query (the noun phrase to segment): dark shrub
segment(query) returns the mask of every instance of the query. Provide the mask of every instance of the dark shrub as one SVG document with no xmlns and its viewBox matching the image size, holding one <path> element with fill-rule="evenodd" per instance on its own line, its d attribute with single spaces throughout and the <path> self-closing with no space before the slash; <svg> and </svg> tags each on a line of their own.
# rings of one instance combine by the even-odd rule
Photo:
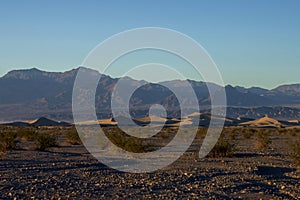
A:
<svg viewBox="0 0 300 200">
<path fill-rule="evenodd" d="M 68 142 L 73 145 L 78 145 L 82 144 L 82 142 L 78 134 L 76 129 L 75 128 L 67 131 L 66 130 L 66 135 L 68 139 Z"/>
<path fill-rule="evenodd" d="M 18 128 L 17 133 L 17 137 L 18 137 L 26 141 L 31 141 L 35 140 L 36 136 L 37 138 L 37 133 L 36 128 L 32 127 L 21 127 L 23 128 Z"/>
<path fill-rule="evenodd" d="M 212 150 L 209 154 L 209 157 L 229 157 L 233 155 L 234 151 L 234 147 L 235 145 L 224 138 L 225 137 L 221 135 L 221 136 L 216 144 Z"/>
<path fill-rule="evenodd" d="M 0 135 L 0 153 L 4 153 L 9 150 L 15 149 L 16 147 L 16 133 L 7 131 L 3 132 L 1 132 Z"/>
<path fill-rule="evenodd" d="M 138 153 L 143 153 L 148 151 L 152 151 L 156 150 L 156 146 L 152 143 L 151 142 L 144 139 L 133 137 L 130 136 L 124 133 L 121 129 L 117 128 L 106 128 L 108 129 L 103 129 L 106 135 L 110 140 L 113 143 L 117 146 L 127 151 Z"/>
<path fill-rule="evenodd" d="M 47 132 L 43 133 L 39 133 L 35 139 L 37 149 L 40 150 L 44 150 L 50 147 L 52 147 L 56 146 L 56 140 L 57 140 L 55 136 Z"/>
<path fill-rule="evenodd" d="M 297 140 L 294 142 L 292 142 L 290 146 L 291 146 L 292 154 L 291 152 L 291 157 L 294 161 L 298 168 L 299 171 L 300 169 L 300 135 Z"/>
<path fill-rule="evenodd" d="M 256 139 L 255 137 L 256 142 L 255 144 L 258 149 L 265 149 L 269 148 L 269 147 L 272 142 L 269 135 L 269 132 L 268 132 L 264 130 L 259 130 L 257 134 L 256 132 Z"/>
<path fill-rule="evenodd" d="M 246 129 L 244 130 L 243 130 L 242 134 L 245 139 L 250 139 L 253 135 L 254 134 L 252 130 Z"/>
<path fill-rule="evenodd" d="M 271 143 L 270 137 L 269 136 L 269 132 L 263 130 L 259 130 L 257 134 L 256 135 L 256 144 L 257 148 L 262 149 L 267 149 Z"/>
<path fill-rule="evenodd" d="M 209 129 L 205 128 L 199 127 L 197 132 L 196 139 L 200 139 L 200 140 L 205 138 L 205 137 L 207 133 L 207 130 Z"/>
</svg>

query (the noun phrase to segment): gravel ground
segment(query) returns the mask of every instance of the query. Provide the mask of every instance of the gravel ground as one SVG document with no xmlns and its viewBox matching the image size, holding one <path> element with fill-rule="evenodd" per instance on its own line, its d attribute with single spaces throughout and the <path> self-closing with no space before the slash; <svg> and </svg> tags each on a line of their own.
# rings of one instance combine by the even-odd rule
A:
<svg viewBox="0 0 300 200">
<path fill-rule="evenodd" d="M 172 165 L 153 173 L 139 174 L 122 173 L 109 168 L 103 165 L 90 155 L 83 146 L 62 146 L 50 149 L 46 152 L 30 150 L 16 150 L 0 156 L 0 199 L 146 199 L 150 198 L 157 199 L 196 199 L 200 198 L 211 199 L 300 199 L 300 174 L 296 170 L 283 147 L 284 141 L 278 137 L 274 137 L 273 148 L 263 153 L 248 149 L 254 145 L 249 142 L 240 142 L 239 149 L 232 158 L 210 158 L 198 159 L 194 152 L 188 152 Z"/>
</svg>

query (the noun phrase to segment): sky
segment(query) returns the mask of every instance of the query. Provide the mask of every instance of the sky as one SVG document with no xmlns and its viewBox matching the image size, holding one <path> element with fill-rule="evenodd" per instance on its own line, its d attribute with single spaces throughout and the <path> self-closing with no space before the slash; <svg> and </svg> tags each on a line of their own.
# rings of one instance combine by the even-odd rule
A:
<svg viewBox="0 0 300 200">
<path fill-rule="evenodd" d="M 205 1 L 197 0 L 180 1 L 160 0 L 96 1 L 90 0 L 84 1 L 68 0 L 60 1 L 56 0 L 50 1 L 31 1 L 1 0 L 0 11 L 0 76 L 14 69 L 25 69 L 35 67 L 48 71 L 65 71 L 80 66 L 84 59 L 93 48 L 106 39 L 115 34 L 130 29 L 144 27 L 162 27 L 176 30 L 189 36 L 202 45 L 210 55 L 218 67 L 226 84 L 245 86 L 245 87 L 258 86 L 266 88 L 273 88 L 281 84 L 300 83 L 300 1 L 296 0 L 229 0 L 225 1 L 209 0 Z"/>
</svg>

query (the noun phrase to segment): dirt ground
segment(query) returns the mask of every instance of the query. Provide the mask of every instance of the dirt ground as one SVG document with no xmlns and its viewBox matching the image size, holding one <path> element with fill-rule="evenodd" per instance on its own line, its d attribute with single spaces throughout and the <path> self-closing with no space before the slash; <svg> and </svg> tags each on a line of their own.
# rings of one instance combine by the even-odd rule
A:
<svg viewBox="0 0 300 200">
<path fill-rule="evenodd" d="M 208 158 L 198 159 L 197 152 L 200 141 L 195 140 L 193 147 L 178 160 L 170 166 L 152 173 L 138 174 L 123 173 L 109 168 L 99 162 L 81 145 L 68 145 L 62 136 L 59 141 L 59 146 L 50 148 L 45 151 L 39 151 L 24 147 L 33 145 L 29 142 L 20 144 L 21 148 L 0 155 L 0 199 L 150 199 L 196 199 L 200 198 L 211 199 L 300 199 L 300 174 L 296 169 L 296 164 L 291 160 L 289 143 L 297 137 L 288 134 L 275 132 L 270 134 L 271 144 L 267 149 L 256 148 L 254 135 L 250 138 L 245 138 L 237 131 L 232 139 L 236 145 L 234 153 L 231 157 L 219 158 Z"/>
</svg>

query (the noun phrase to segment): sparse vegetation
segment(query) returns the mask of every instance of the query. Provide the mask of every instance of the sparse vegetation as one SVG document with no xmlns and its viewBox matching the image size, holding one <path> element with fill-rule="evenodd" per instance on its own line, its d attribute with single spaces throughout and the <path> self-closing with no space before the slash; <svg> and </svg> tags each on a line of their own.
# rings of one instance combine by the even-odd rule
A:
<svg viewBox="0 0 300 200">
<path fill-rule="evenodd" d="M 242 131 L 242 134 L 245 139 L 250 139 L 253 135 L 255 131 L 256 130 L 250 129 L 246 129 Z"/>
<path fill-rule="evenodd" d="M 20 127 L 22 128 L 18 128 L 17 131 L 17 137 L 18 137 L 26 141 L 31 141 L 35 140 L 36 136 L 37 138 L 37 133 L 36 128 L 32 127 Z"/>
<path fill-rule="evenodd" d="M 125 133 L 118 128 L 106 128 L 104 129 L 103 129 L 107 137 L 117 146 L 127 151 L 138 153 L 142 153 L 144 152 L 151 151 L 155 150 L 155 147 L 153 143 L 151 146 L 151 142 L 146 139 L 143 139 L 130 136 Z"/>
<path fill-rule="evenodd" d="M 15 149 L 16 145 L 16 133 L 8 131 L 4 131 L 0 133 L 0 153 L 4 153 L 9 150 Z"/>
<path fill-rule="evenodd" d="M 162 131 L 155 136 L 153 136 L 161 139 L 164 140 L 172 139 L 176 134 L 178 130 L 177 128 L 175 129 L 167 128 L 163 128 Z M 187 129 L 186 131 L 188 131 Z"/>
<path fill-rule="evenodd" d="M 234 128 L 229 128 L 227 127 L 223 129 L 222 134 L 225 136 L 229 137 L 229 139 L 233 141 L 236 140 L 237 136 L 239 132 L 239 130 Z"/>
<path fill-rule="evenodd" d="M 35 139 L 36 144 L 36 148 L 39 150 L 45 150 L 50 147 L 53 147 L 57 145 L 56 142 L 57 139 L 56 138 L 54 135 L 48 132 L 42 132 L 44 133 L 39 133 Z"/>
<path fill-rule="evenodd" d="M 295 142 L 292 142 L 290 146 L 291 146 L 292 154 L 291 152 L 291 157 L 294 161 L 299 171 L 300 171 L 300 134 L 298 138 Z"/>
<path fill-rule="evenodd" d="M 300 132 L 300 130 L 297 128 L 293 128 L 288 130 L 288 134 L 292 137 L 296 137 L 298 135 L 296 134 Z M 299 136 L 300 138 L 300 135 Z"/>
<path fill-rule="evenodd" d="M 202 139 L 206 136 L 207 132 L 208 129 L 206 128 L 199 127 L 197 132 L 196 139 Z"/>
<path fill-rule="evenodd" d="M 256 134 L 256 143 L 255 143 L 257 148 L 260 149 L 267 149 L 271 143 L 270 137 L 269 136 L 269 132 L 261 129 L 262 130 L 259 130 Z"/>
<path fill-rule="evenodd" d="M 277 132 L 280 134 L 286 134 L 287 133 L 287 129 L 283 128 L 277 128 Z"/>
<path fill-rule="evenodd" d="M 77 145 L 82 143 L 75 127 L 59 127 L 54 128 L 44 127 L 0 127 L 0 152 L 4 152 L 18 148 L 23 148 L 25 143 L 29 142 L 29 149 L 45 150 L 50 147 L 56 146 L 58 137 L 60 137 L 59 142 L 68 142 L 65 144 Z M 292 139 L 292 142 L 287 142 L 291 151 L 291 156 L 298 167 L 300 158 L 299 142 L 300 140 L 299 129 L 281 129 L 283 128 L 273 129 L 227 127 L 223 130 L 222 134 L 217 143 L 209 155 L 211 157 L 225 157 L 232 156 L 237 149 L 236 146 L 240 147 L 238 143 L 244 139 L 251 139 L 250 143 L 254 142 L 256 149 L 262 151 L 270 147 L 272 133 L 287 137 Z M 114 144 L 123 149 L 132 152 L 141 153 L 154 151 L 168 144 L 177 133 L 177 130 L 173 128 L 163 128 L 161 132 L 151 138 L 144 139 L 130 136 L 117 127 L 108 127 L 103 129 L 106 135 Z M 199 127 L 197 132 L 196 139 L 203 140 L 207 133 L 208 128 Z M 34 141 L 36 145 L 32 147 L 32 141 Z M 191 131 L 188 127 L 184 131 Z M 17 145 L 18 141 L 22 144 Z M 66 139 L 68 140 L 61 140 L 61 138 Z M 134 129 L 131 131 L 138 131 Z"/>
<path fill-rule="evenodd" d="M 66 131 L 66 135 L 69 143 L 73 145 L 78 145 L 82 144 L 82 142 L 78 134 L 76 129 L 75 128 L 71 128 L 73 129 Z"/>
<path fill-rule="evenodd" d="M 233 155 L 234 151 L 234 149 L 235 145 L 227 140 L 224 136 L 221 135 L 221 136 L 216 144 L 212 150 L 209 154 L 209 157 L 215 157 L 213 158 L 220 157 L 229 157 Z"/>
</svg>

